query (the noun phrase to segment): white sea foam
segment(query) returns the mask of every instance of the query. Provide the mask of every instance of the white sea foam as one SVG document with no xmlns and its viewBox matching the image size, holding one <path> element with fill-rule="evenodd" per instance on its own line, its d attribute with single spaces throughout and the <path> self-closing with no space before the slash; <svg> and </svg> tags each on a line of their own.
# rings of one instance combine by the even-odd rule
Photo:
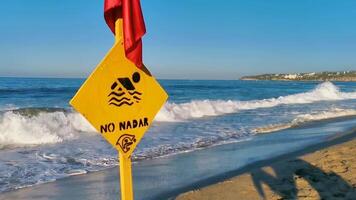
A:
<svg viewBox="0 0 356 200">
<path fill-rule="evenodd" d="M 226 101 L 220 100 L 197 100 L 186 103 L 177 104 L 167 102 L 155 118 L 156 121 L 167 121 L 169 122 L 182 121 L 194 118 L 198 118 L 208 116 L 216 116 L 225 114 L 238 112 L 240 110 L 248 110 L 253 109 L 273 107 L 284 104 L 302 104 L 311 103 L 319 101 L 337 100 L 356 99 L 356 92 L 345 93 L 340 91 L 339 88 L 330 82 L 325 82 L 320 84 L 314 89 L 308 92 L 273 98 L 260 100 L 242 101 L 234 101 L 230 100 Z"/>
<path fill-rule="evenodd" d="M 62 141 L 76 137 L 76 133 L 81 132 L 92 132 L 93 128 L 89 124 L 82 116 L 76 113 L 53 112 L 51 113 L 40 113 L 35 116 L 28 116 L 17 113 L 11 111 L 7 111 L 1 116 L 0 121 L 0 144 L 5 146 L 8 145 L 20 145 L 31 145 L 62 142 Z"/>
<path fill-rule="evenodd" d="M 299 126 L 306 123 L 316 121 L 331 119 L 339 118 L 341 117 L 356 116 L 356 110 L 352 109 L 337 109 L 337 108 L 329 111 L 325 111 L 317 113 L 314 113 L 299 115 L 294 119 L 290 122 L 285 123 L 273 124 L 266 126 L 260 127 L 253 130 L 254 133 L 268 133 L 282 130 L 290 128 Z"/>
</svg>

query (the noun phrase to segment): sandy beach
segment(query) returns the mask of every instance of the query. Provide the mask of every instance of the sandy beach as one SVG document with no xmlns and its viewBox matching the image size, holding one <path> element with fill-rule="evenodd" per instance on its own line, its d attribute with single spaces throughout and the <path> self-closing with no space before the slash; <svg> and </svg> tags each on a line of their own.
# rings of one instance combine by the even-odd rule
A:
<svg viewBox="0 0 356 200">
<path fill-rule="evenodd" d="M 201 189 L 188 192 L 181 195 L 176 198 L 178 200 L 196 200 L 209 199 L 214 200 L 221 199 L 228 200 L 243 199 L 247 200 L 262 199 L 271 199 L 275 200 L 286 199 L 303 199 L 307 200 L 322 199 L 356 199 L 356 139 L 340 144 L 299 157 L 275 162 L 268 166 L 262 168 L 254 169 L 251 171 L 219 183 Z"/>
</svg>

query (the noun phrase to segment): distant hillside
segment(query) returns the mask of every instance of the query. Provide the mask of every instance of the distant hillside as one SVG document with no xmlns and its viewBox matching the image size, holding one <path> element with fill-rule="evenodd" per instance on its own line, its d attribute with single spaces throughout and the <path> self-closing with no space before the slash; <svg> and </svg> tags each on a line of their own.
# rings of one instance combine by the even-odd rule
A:
<svg viewBox="0 0 356 200">
<path fill-rule="evenodd" d="M 240 78 L 240 80 L 273 80 L 294 81 L 356 81 L 356 71 L 343 71 L 341 72 L 318 72 L 306 73 L 284 74 L 266 74 L 251 76 L 245 76 Z"/>
</svg>

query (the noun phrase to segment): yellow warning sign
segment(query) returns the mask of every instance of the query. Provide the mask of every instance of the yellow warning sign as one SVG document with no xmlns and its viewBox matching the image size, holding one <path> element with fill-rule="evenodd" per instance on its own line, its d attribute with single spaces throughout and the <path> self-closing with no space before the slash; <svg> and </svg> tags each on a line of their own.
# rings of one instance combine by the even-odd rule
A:
<svg viewBox="0 0 356 200">
<path fill-rule="evenodd" d="M 103 60 L 85 82 L 78 91 L 71 101 L 70 104 L 87 119 L 104 138 L 122 154 L 128 158 L 135 148 L 152 122 L 154 117 L 168 98 L 168 96 L 156 80 L 150 74 L 138 68 L 129 60 L 125 56 L 122 41 L 118 40 Z"/>
</svg>

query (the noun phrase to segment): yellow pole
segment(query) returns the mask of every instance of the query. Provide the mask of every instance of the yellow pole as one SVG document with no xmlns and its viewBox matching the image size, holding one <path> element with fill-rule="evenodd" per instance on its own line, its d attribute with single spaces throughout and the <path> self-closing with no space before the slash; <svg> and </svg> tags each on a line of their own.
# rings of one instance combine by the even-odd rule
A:
<svg viewBox="0 0 356 200">
<path fill-rule="evenodd" d="M 131 160 L 131 156 L 127 159 L 123 154 L 119 153 L 119 160 L 120 178 L 121 196 L 121 200 L 133 200 L 133 192 L 132 175 Z M 116 42 L 122 42 L 123 40 L 123 24 L 122 19 L 118 19 L 116 22 L 115 27 L 116 37 L 115 35 Z"/>
<path fill-rule="evenodd" d="M 132 178 L 131 161 L 131 156 L 130 158 L 126 158 L 120 153 L 119 152 L 119 156 L 120 164 L 119 162 L 120 168 L 120 177 L 121 195 L 121 200 L 133 200 Z"/>
<path fill-rule="evenodd" d="M 120 17 L 115 23 L 115 38 L 116 42 L 120 42 L 119 41 L 123 42 L 123 21 Z"/>
</svg>

